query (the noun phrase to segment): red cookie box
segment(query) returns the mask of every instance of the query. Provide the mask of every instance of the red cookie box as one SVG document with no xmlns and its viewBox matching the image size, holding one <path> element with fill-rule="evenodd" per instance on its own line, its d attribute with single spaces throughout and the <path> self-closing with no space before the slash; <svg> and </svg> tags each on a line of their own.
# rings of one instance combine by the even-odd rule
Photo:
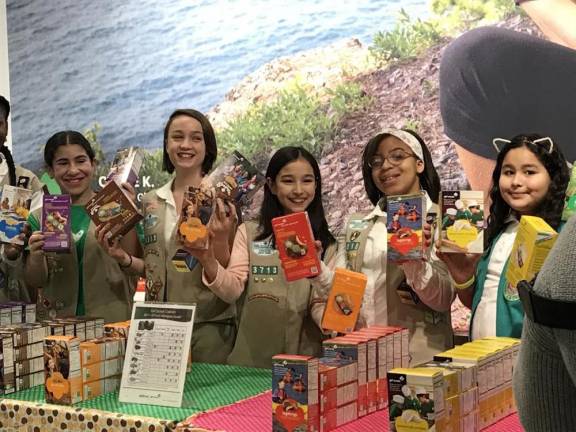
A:
<svg viewBox="0 0 576 432">
<path fill-rule="evenodd" d="M 372 326 L 367 329 L 375 330 L 393 331 L 394 349 L 394 367 L 408 367 L 410 359 L 409 342 L 409 330 L 405 328 L 393 326 Z"/>
<path fill-rule="evenodd" d="M 321 414 L 354 401 L 357 401 L 358 397 L 358 381 L 354 381 L 350 383 L 339 387 L 334 387 L 320 393 L 320 410 Z"/>
<path fill-rule="evenodd" d="M 115 182 L 115 181 L 111 181 L 101 190 L 86 204 L 85 208 L 93 222 L 97 227 L 104 226 L 104 228 L 109 234 L 111 239 L 125 234 L 131 230 L 143 217 L 137 207 L 122 188 Z"/>
<path fill-rule="evenodd" d="M 351 341 L 361 341 L 367 344 L 367 393 L 367 413 L 374 413 L 378 408 L 378 385 L 377 362 L 377 340 L 375 336 L 362 334 L 355 332 L 354 333 L 350 333 L 342 337 L 344 340 Z"/>
<path fill-rule="evenodd" d="M 357 420 L 358 417 L 357 412 L 357 402 L 353 402 L 351 403 L 334 409 L 326 412 L 321 415 L 320 432 L 327 432 L 335 429 L 347 423 Z"/>
<path fill-rule="evenodd" d="M 314 241 L 314 237 L 307 212 L 298 212 L 272 219 L 272 227 L 274 232 L 276 245 L 285 275 L 287 281 L 293 281 L 305 278 L 318 276 L 320 272 L 320 263 Z"/>
<path fill-rule="evenodd" d="M 419 261 L 424 259 L 424 245 L 423 230 L 424 216 L 426 213 L 426 206 L 425 197 L 423 194 L 413 195 L 389 196 L 387 202 L 387 213 L 388 217 L 387 226 L 388 247 L 387 258 L 390 262 L 400 263 L 415 260 Z"/>
<path fill-rule="evenodd" d="M 70 195 L 43 195 L 43 202 L 41 222 L 41 230 L 44 236 L 44 241 L 43 250 L 48 252 L 65 253 L 69 253 L 72 244 L 71 227 L 71 199 Z"/>
<path fill-rule="evenodd" d="M 356 361 L 325 357 L 319 358 L 319 387 L 321 392 L 325 391 L 331 388 L 347 384 L 358 379 L 358 365 Z"/>
<path fill-rule="evenodd" d="M 331 358 L 340 358 L 357 361 L 358 365 L 358 417 L 364 417 L 368 412 L 368 396 L 367 373 L 367 345 L 365 341 L 347 339 L 344 337 L 337 337 L 323 341 L 323 356 Z"/>
<path fill-rule="evenodd" d="M 318 383 L 319 360 L 311 356 L 291 355 L 280 354 L 272 357 L 272 414 L 274 430 L 284 430 L 290 432 L 296 431 L 301 432 L 318 432 L 320 419 L 319 414 L 319 394 Z"/>
</svg>

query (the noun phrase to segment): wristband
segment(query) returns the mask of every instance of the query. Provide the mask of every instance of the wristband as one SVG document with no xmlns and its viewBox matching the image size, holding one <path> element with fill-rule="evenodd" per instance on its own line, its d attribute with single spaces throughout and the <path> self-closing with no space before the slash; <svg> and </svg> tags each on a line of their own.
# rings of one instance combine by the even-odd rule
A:
<svg viewBox="0 0 576 432">
<path fill-rule="evenodd" d="M 452 279 L 453 286 L 458 290 L 465 290 L 472 286 L 475 282 L 475 275 L 473 275 L 470 279 L 462 283 L 457 283 Z"/>
<path fill-rule="evenodd" d="M 119 263 L 119 267 L 122 269 L 126 269 L 131 267 L 133 263 L 133 259 L 132 255 L 129 255 L 129 257 L 130 259 L 128 264 L 126 265 L 122 265 L 124 264 Z"/>
</svg>

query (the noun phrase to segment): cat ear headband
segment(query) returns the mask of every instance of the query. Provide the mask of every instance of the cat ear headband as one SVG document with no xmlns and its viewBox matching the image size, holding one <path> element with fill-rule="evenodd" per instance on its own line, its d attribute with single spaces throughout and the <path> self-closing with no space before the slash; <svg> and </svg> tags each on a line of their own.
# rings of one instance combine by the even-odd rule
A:
<svg viewBox="0 0 576 432">
<path fill-rule="evenodd" d="M 548 154 L 552 153 L 554 147 L 554 143 L 550 137 L 546 137 L 531 141 L 527 141 L 532 144 L 535 145 L 542 143 L 541 145 L 548 145 Z M 495 138 L 492 143 L 497 152 L 500 153 L 502 147 L 506 144 L 511 143 L 511 141 L 506 139 L 500 138 Z"/>
</svg>

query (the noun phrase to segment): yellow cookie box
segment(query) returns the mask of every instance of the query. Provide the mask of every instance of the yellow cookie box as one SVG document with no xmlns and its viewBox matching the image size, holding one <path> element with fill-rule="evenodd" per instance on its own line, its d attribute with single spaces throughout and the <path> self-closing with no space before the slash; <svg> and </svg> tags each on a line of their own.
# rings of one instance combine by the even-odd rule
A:
<svg viewBox="0 0 576 432">
<path fill-rule="evenodd" d="M 506 275 L 507 280 L 513 287 L 517 287 L 518 282 L 522 280 L 532 281 L 540 270 L 550 250 L 554 244 L 558 235 L 556 231 L 541 218 L 533 216 L 522 216 L 520 222 L 508 264 Z"/>
</svg>

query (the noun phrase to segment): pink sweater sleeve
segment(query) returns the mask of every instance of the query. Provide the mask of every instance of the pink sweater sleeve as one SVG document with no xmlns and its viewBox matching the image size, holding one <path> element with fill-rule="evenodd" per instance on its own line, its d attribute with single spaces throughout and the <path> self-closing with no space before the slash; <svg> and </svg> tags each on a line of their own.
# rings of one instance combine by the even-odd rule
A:
<svg viewBox="0 0 576 432">
<path fill-rule="evenodd" d="M 228 303 L 234 303 L 240 296 L 244 290 L 250 267 L 248 246 L 247 241 L 246 227 L 243 223 L 238 228 L 236 233 L 228 266 L 225 270 L 219 263 L 216 277 L 212 283 L 207 283 L 204 272 L 202 276 L 203 283 L 220 298 Z"/>
</svg>

